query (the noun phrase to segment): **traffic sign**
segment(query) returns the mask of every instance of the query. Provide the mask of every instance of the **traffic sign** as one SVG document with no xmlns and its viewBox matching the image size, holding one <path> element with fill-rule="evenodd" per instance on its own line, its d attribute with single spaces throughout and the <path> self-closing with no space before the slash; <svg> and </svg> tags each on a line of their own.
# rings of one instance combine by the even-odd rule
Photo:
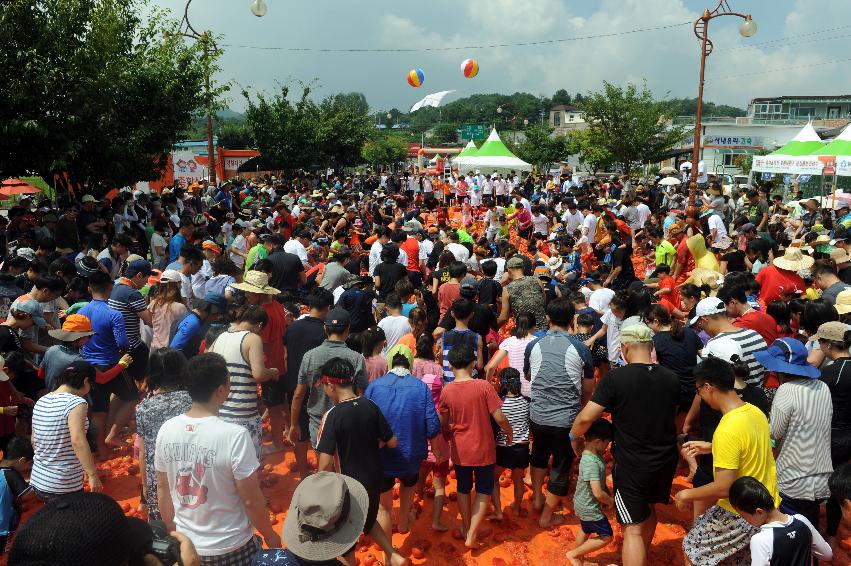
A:
<svg viewBox="0 0 851 566">
<path fill-rule="evenodd" d="M 467 140 L 483 140 L 486 136 L 486 124 L 462 124 L 460 128 L 461 138 Z"/>
</svg>

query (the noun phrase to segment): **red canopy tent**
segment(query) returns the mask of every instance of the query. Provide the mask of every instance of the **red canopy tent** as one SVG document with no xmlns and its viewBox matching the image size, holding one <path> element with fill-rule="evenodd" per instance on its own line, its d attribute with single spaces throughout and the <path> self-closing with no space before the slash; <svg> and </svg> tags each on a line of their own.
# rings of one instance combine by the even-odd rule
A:
<svg viewBox="0 0 851 566">
<path fill-rule="evenodd" d="M 32 194 L 41 193 L 42 190 L 18 178 L 9 178 L 0 182 L 0 200 L 8 200 L 13 195 Z"/>
</svg>

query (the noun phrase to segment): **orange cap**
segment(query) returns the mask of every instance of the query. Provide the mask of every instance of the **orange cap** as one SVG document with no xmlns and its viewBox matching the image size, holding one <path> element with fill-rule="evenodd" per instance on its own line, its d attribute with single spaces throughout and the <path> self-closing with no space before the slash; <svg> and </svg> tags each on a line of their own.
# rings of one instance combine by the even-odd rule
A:
<svg viewBox="0 0 851 566">
<path fill-rule="evenodd" d="M 93 332 L 91 321 L 87 316 L 79 314 L 72 314 L 67 316 L 62 326 L 62 330 L 68 332 Z"/>
<path fill-rule="evenodd" d="M 212 251 L 217 254 L 221 254 L 221 250 L 219 246 L 213 241 L 207 240 L 202 243 L 202 248 Z"/>
</svg>

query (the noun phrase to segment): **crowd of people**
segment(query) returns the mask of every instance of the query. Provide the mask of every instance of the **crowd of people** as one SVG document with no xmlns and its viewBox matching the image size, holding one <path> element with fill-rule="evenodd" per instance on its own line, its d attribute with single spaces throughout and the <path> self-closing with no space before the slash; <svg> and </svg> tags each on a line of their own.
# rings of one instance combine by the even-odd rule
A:
<svg viewBox="0 0 851 566">
<path fill-rule="evenodd" d="M 622 533 L 621 560 L 627 566 L 647 565 L 660 506 L 675 505 L 694 517 L 681 546 L 686 564 L 806 565 L 831 561 L 842 521 L 851 522 L 851 376 L 842 381 L 851 353 L 851 216 L 845 203 L 825 210 L 819 198 L 784 203 L 770 183 L 728 195 L 712 176 L 701 180 L 694 214 L 686 214 L 686 187 L 624 177 L 591 178 L 470 172 L 447 179 L 417 174 L 318 175 L 306 173 L 143 191 L 85 192 L 58 203 L 24 197 L 0 219 L 6 253 L 0 271 L 0 481 L 0 533 L 11 564 L 124 564 L 152 551 L 162 563 L 218 565 L 356 564 L 355 550 L 362 533 L 380 546 L 387 566 L 409 562 L 393 544 L 393 533 L 408 533 L 415 521 L 428 521 L 435 535 L 450 530 L 473 553 L 488 545 L 482 526 L 512 514 L 549 531 L 575 516 L 581 528 L 564 562 L 581 566 L 584 556 L 615 545 L 614 516 Z M 125 517 L 105 491 L 96 465 L 123 450 L 132 442 L 143 474 L 141 498 L 150 527 Z M 292 449 L 298 483 L 281 533 L 273 528 L 261 483 L 262 465 Z M 19 527 L 22 501 L 30 497 L 45 503 Z M 671 489 L 679 473 L 691 488 Z M 448 498 L 449 481 L 456 483 L 457 504 Z M 417 501 L 432 508 L 418 520 Z"/>
</svg>

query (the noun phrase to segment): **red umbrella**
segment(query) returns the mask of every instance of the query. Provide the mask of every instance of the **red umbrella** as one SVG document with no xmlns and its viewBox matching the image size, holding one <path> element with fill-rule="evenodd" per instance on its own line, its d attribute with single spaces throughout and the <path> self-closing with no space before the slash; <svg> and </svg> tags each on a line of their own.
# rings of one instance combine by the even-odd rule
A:
<svg viewBox="0 0 851 566">
<path fill-rule="evenodd" d="M 29 194 L 42 193 L 41 189 L 37 188 L 22 180 L 17 178 L 10 178 L 0 182 L 0 197 L 4 197 L 8 198 L 12 195 Z"/>
</svg>

